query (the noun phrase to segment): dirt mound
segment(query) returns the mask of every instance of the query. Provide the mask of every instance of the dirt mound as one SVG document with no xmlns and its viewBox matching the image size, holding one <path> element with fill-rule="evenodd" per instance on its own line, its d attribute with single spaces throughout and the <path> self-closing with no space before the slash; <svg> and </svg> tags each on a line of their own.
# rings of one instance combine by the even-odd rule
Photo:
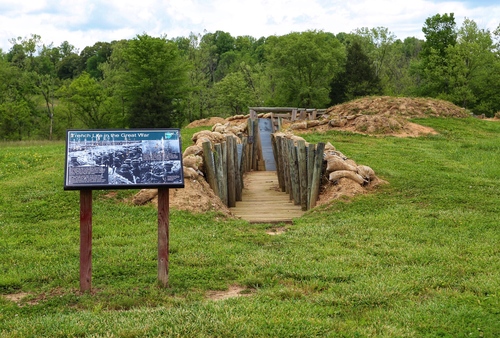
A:
<svg viewBox="0 0 500 338">
<path fill-rule="evenodd" d="M 362 98 L 328 108 L 326 113 L 332 116 L 345 116 L 361 114 L 362 115 L 376 115 L 390 117 L 400 116 L 408 118 L 419 118 L 432 116 L 437 117 L 449 117 L 462 118 L 470 115 L 464 109 L 459 107 L 450 102 L 442 100 L 426 98 L 393 97 L 387 96 L 369 97 Z"/>
<path fill-rule="evenodd" d="M 387 183 L 387 182 L 377 177 L 375 177 L 368 185 L 362 186 L 356 182 L 348 178 L 342 178 L 335 182 L 329 182 L 322 184 L 321 190 L 319 196 L 316 206 L 327 204 L 334 200 L 337 200 L 345 198 L 351 198 L 357 195 L 361 194 L 365 194 L 371 192 L 381 185 Z"/>
<path fill-rule="evenodd" d="M 219 117 L 209 117 L 211 118 L 199 119 L 201 120 L 196 120 L 187 125 L 186 128 L 193 128 L 205 126 L 210 126 L 210 127 L 218 123 L 224 123 L 227 121 L 223 118 Z"/>
<path fill-rule="evenodd" d="M 210 211 L 220 212 L 227 217 L 233 216 L 229 209 L 215 194 L 203 177 L 201 175 L 196 179 L 185 179 L 185 187 L 183 188 L 169 189 L 169 204 L 172 209 L 183 210 L 195 213 L 202 213 Z M 132 203 L 136 205 L 142 205 L 150 202 L 157 206 L 158 202 L 158 193 L 157 189 L 143 189 L 136 194 L 133 198 Z"/>
<path fill-rule="evenodd" d="M 299 133 L 306 131 L 323 131 L 331 129 L 336 129 L 372 135 L 390 135 L 402 137 L 411 137 L 436 133 L 432 128 L 426 127 L 410 122 L 409 118 L 442 117 L 462 118 L 470 116 L 465 110 L 447 101 L 429 98 L 419 98 L 397 97 L 381 96 L 379 97 L 366 97 L 328 108 L 321 118 L 318 126 L 313 125 L 308 129 L 310 123 L 299 122 L 286 125 L 286 128 L 295 130 Z"/>
</svg>

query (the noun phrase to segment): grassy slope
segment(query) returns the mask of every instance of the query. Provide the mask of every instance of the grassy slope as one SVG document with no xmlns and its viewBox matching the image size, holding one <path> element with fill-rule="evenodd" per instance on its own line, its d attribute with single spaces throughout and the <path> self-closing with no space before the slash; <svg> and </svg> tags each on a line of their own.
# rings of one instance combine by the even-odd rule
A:
<svg viewBox="0 0 500 338">
<path fill-rule="evenodd" d="M 379 138 L 334 132 L 306 136 L 310 142 L 329 141 L 358 163 L 370 165 L 378 175 L 389 182 L 375 193 L 315 209 L 300 219 L 282 236 L 267 236 L 264 231 L 271 225 L 250 225 L 242 221 L 225 221 L 215 214 L 197 215 L 176 211 L 171 212 L 170 289 L 160 289 L 156 282 L 156 210 L 149 206 L 131 206 L 121 202 L 135 191 L 119 191 L 116 198 L 106 198 L 107 191 L 94 191 L 93 278 L 93 295 L 78 293 L 79 217 L 78 192 L 63 190 L 64 144 L 1 144 L 0 150 L 0 294 L 29 293 L 19 305 L 0 297 L 0 336 L 166 336 L 291 336 L 478 337 L 500 336 L 500 231 L 497 224 L 500 207 L 500 123 L 477 120 L 424 119 L 418 122 L 436 128 L 441 135 L 415 139 Z M 206 290 L 223 289 L 236 283 L 256 290 L 251 296 L 213 302 L 203 298 Z M 185 130 L 184 143 L 189 143 L 187 134 Z"/>
</svg>

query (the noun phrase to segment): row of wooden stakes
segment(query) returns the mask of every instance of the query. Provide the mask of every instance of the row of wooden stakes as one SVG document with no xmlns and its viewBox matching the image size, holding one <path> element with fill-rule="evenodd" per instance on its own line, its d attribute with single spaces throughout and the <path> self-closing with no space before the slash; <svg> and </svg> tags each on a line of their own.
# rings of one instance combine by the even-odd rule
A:
<svg viewBox="0 0 500 338">
<path fill-rule="evenodd" d="M 262 170 L 262 151 L 258 129 L 258 121 L 249 119 L 248 126 L 248 136 L 243 136 L 240 143 L 234 136 L 227 136 L 225 142 L 219 143 L 213 145 L 209 142 L 203 142 L 203 160 L 207 182 L 215 193 L 227 207 L 236 207 L 236 202 L 242 200 L 243 179 L 244 173 L 254 170 Z M 271 141 L 275 161 L 279 185 L 281 191 L 289 194 L 292 201 L 297 205 L 301 205 L 302 210 L 309 210 L 315 206 L 318 198 L 323 168 L 323 155 L 325 147 L 325 143 L 311 144 L 306 144 L 304 140 L 293 140 L 273 133 Z"/>
<path fill-rule="evenodd" d="M 315 206 L 319 195 L 321 180 L 323 173 L 323 160 L 325 145 L 324 143 L 312 144 L 308 144 L 303 140 L 293 140 L 289 138 L 272 133 L 272 139 L 273 153 L 275 157 L 279 185 L 281 190 L 289 194 L 295 205 L 301 205 L 302 210 L 309 210 Z"/>
</svg>

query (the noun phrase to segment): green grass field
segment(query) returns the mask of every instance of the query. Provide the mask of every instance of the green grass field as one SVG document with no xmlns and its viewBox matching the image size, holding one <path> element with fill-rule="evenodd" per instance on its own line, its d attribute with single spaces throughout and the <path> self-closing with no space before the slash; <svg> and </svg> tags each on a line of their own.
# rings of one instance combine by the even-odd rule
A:
<svg viewBox="0 0 500 338">
<path fill-rule="evenodd" d="M 153 206 L 132 206 L 125 201 L 137 191 L 120 189 L 114 198 L 107 197 L 108 191 L 93 191 L 93 293 L 79 293 L 79 192 L 63 190 L 64 143 L 0 143 L 0 337 L 331 337 L 500 337 L 500 123 L 474 119 L 433 119 L 415 121 L 438 130 L 439 135 L 418 138 L 372 137 L 341 132 L 306 135 L 309 142 L 330 142 L 358 163 L 371 166 L 379 177 L 389 182 L 373 193 L 319 207 L 310 211 L 280 235 L 272 236 L 265 233 L 272 225 L 225 219 L 216 213 L 197 215 L 171 209 L 170 219 L 170 260 L 169 289 L 159 288 L 157 281 L 157 213 Z M 215 301 L 205 297 L 210 290 L 225 290 L 234 285 L 245 287 L 249 296 Z M 183 145 L 188 146 L 190 136 L 195 130 L 183 130 Z M 19 300 L 10 300 L 13 295 L 24 296 Z"/>
</svg>

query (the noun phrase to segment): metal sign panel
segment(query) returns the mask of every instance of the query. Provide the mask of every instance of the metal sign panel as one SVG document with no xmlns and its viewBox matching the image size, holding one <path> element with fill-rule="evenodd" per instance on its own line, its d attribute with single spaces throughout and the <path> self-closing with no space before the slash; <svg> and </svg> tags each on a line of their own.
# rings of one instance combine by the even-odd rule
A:
<svg viewBox="0 0 500 338">
<path fill-rule="evenodd" d="M 184 184 L 181 147 L 180 129 L 128 129 L 124 130 L 68 130 L 66 140 L 65 182 L 64 190 L 95 189 L 125 189 L 166 187 L 183 188 Z"/>
</svg>

